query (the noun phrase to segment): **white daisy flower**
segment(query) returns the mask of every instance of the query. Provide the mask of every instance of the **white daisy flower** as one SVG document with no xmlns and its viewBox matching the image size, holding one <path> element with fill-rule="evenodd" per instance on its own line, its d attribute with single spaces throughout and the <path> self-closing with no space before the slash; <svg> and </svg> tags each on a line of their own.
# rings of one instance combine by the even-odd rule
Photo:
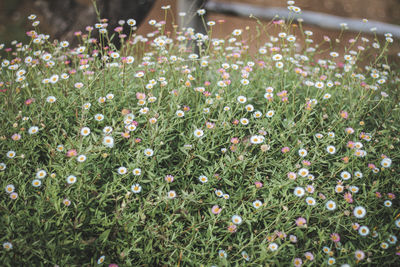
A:
<svg viewBox="0 0 400 267">
<path fill-rule="evenodd" d="M 32 186 L 36 187 L 40 187 L 42 182 L 41 181 L 41 180 L 36 179 L 32 181 Z"/>
<path fill-rule="evenodd" d="M 349 172 L 345 171 L 342 171 L 340 175 L 343 180 L 349 180 L 351 178 L 351 174 Z"/>
<path fill-rule="evenodd" d="M 15 189 L 14 185 L 10 184 L 5 187 L 5 191 L 10 194 L 11 193 L 13 193 Z"/>
<path fill-rule="evenodd" d="M 391 159 L 386 157 L 387 158 L 382 159 L 381 164 L 381 166 L 385 168 L 389 168 L 391 166 L 392 162 L 392 161 Z"/>
<path fill-rule="evenodd" d="M 39 170 L 36 174 L 36 178 L 41 179 L 45 178 L 47 174 L 48 173 L 44 170 Z"/>
<path fill-rule="evenodd" d="M 336 152 L 336 148 L 333 146 L 331 145 L 326 148 L 326 149 L 329 154 L 335 154 Z"/>
<path fill-rule="evenodd" d="M 294 190 L 294 192 L 295 196 L 300 197 L 304 196 L 305 192 L 304 188 L 300 187 L 296 187 Z"/>
<path fill-rule="evenodd" d="M 275 111 L 274 110 L 270 110 L 266 113 L 266 117 L 270 118 L 274 116 L 273 115 L 275 114 Z"/>
<path fill-rule="evenodd" d="M 194 132 L 194 136 L 199 138 L 203 136 L 204 134 L 203 130 L 199 129 L 196 129 Z"/>
<path fill-rule="evenodd" d="M 253 207 L 256 209 L 260 208 L 261 207 L 263 203 L 259 200 L 255 200 L 253 203 Z"/>
<path fill-rule="evenodd" d="M 11 250 L 13 248 L 12 243 L 8 242 L 4 242 L 3 244 L 3 248 L 6 250 Z"/>
<path fill-rule="evenodd" d="M 16 156 L 16 152 L 11 150 L 7 152 L 6 156 L 9 158 L 14 158 Z"/>
<path fill-rule="evenodd" d="M 232 222 L 237 225 L 241 224 L 242 222 L 242 218 L 238 215 L 233 215 L 232 218 Z"/>
<path fill-rule="evenodd" d="M 87 157 L 84 155 L 80 155 L 77 157 L 77 161 L 79 162 L 83 162 L 86 161 Z"/>
<path fill-rule="evenodd" d="M 301 177 L 305 177 L 308 176 L 309 172 L 308 169 L 305 168 L 301 168 L 298 172 L 298 173 Z"/>
<path fill-rule="evenodd" d="M 252 136 L 250 139 L 250 142 L 253 144 L 259 144 L 263 142 L 265 138 L 263 137 L 265 136 L 258 135 L 254 135 L 256 136 Z"/>
<path fill-rule="evenodd" d="M 278 244 L 277 244 L 273 242 L 274 243 L 270 243 L 268 246 L 268 249 L 271 251 L 275 251 L 279 248 Z"/>
<path fill-rule="evenodd" d="M 358 230 L 359 234 L 362 236 L 367 236 L 370 232 L 369 228 L 366 226 L 361 226 Z"/>
<path fill-rule="evenodd" d="M 316 204 L 316 200 L 312 197 L 307 197 L 305 201 L 306 201 L 307 205 L 314 206 Z"/>
<path fill-rule="evenodd" d="M 152 149 L 148 148 L 144 150 L 144 154 L 148 157 L 149 157 L 153 156 L 154 152 Z"/>
<path fill-rule="evenodd" d="M 307 156 L 308 153 L 306 149 L 300 149 L 298 152 L 299 156 L 303 157 Z"/>
<path fill-rule="evenodd" d="M 142 171 L 141 170 L 140 168 L 136 168 L 132 171 L 133 175 L 138 176 L 140 176 Z"/>
<path fill-rule="evenodd" d="M 108 146 L 106 147 L 112 148 L 114 145 L 114 138 L 111 136 L 105 136 L 103 139 L 103 145 Z"/>
<path fill-rule="evenodd" d="M 336 203 L 334 201 L 330 200 L 328 202 L 327 200 L 326 207 L 327 209 L 331 211 L 335 210 L 336 208 Z"/>
<path fill-rule="evenodd" d="M 52 103 L 56 102 L 56 97 L 52 96 L 48 96 L 50 97 L 47 97 L 46 101 L 49 103 Z"/>
<path fill-rule="evenodd" d="M 39 130 L 40 129 L 36 126 L 33 126 L 29 128 L 28 133 L 32 135 L 32 134 L 36 134 Z"/>
<path fill-rule="evenodd" d="M 102 256 L 98 259 L 97 264 L 102 264 L 105 260 L 105 256 L 104 255 Z"/>
<path fill-rule="evenodd" d="M 353 213 L 356 218 L 361 218 L 365 217 L 366 213 L 366 209 L 365 208 L 361 206 L 358 206 L 354 208 Z"/>
<path fill-rule="evenodd" d="M 69 175 L 71 176 L 68 176 L 66 180 L 68 184 L 74 184 L 77 180 L 76 176 L 73 175 Z"/>
<path fill-rule="evenodd" d="M 206 175 L 200 175 L 202 176 L 198 176 L 200 177 L 198 178 L 200 182 L 204 184 L 204 183 L 208 182 L 208 177 L 204 176 Z"/>
<path fill-rule="evenodd" d="M 172 190 L 167 193 L 167 197 L 170 199 L 174 199 L 177 195 L 175 191 L 173 190 Z"/>
<path fill-rule="evenodd" d="M 238 102 L 243 104 L 244 103 L 248 100 L 247 99 L 245 96 L 238 96 L 237 99 Z"/>
<path fill-rule="evenodd" d="M 127 173 L 127 168 L 122 166 L 117 169 L 118 174 L 122 175 Z"/>
<path fill-rule="evenodd" d="M 133 193 L 140 193 L 142 189 L 143 188 L 139 185 L 141 184 L 135 184 L 131 186 L 131 189 Z"/>
<path fill-rule="evenodd" d="M 91 132 L 91 131 L 89 127 L 83 127 L 80 132 L 82 136 L 88 136 Z"/>
</svg>

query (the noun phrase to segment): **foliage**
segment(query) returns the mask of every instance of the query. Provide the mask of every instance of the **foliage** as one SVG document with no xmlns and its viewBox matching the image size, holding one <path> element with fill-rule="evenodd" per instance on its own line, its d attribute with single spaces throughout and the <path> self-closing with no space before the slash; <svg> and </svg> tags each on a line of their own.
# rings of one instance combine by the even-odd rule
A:
<svg viewBox="0 0 400 267">
<path fill-rule="evenodd" d="M 399 264 L 397 241 L 400 227 L 398 193 L 400 112 L 398 94 L 399 76 L 385 61 L 385 52 L 393 39 L 387 34 L 385 43 L 358 36 L 349 42 L 343 55 L 334 51 L 334 44 L 327 36 L 322 44 L 313 44 L 312 32 L 303 30 L 301 22 L 294 28 L 295 21 L 276 20 L 267 26 L 281 31 L 252 54 L 241 29 L 236 30 L 226 39 L 212 38 L 212 28 L 220 25 L 211 21 L 206 23 L 210 30 L 207 35 L 193 32 L 190 28 L 181 32 L 165 33 L 165 24 L 149 21 L 156 31 L 147 37 L 135 35 L 134 20 L 129 20 L 120 27 L 132 27 L 131 35 L 107 32 L 105 19 L 83 33 L 75 33 L 82 45 L 71 49 L 67 42 L 52 41 L 35 26 L 29 44 L 15 43 L 2 60 L 1 79 L 1 183 L 6 192 L 0 195 L 1 218 L 0 237 L 4 249 L 0 253 L 0 261 L 5 265 L 83 266 L 114 263 L 124 266 L 198 265 L 239 266 L 245 263 L 254 266 L 271 264 L 280 265 L 376 264 Z M 110 44 L 111 38 L 121 38 L 123 45 L 119 52 Z M 101 33 L 99 42 L 90 36 L 97 29 Z M 321 52 L 324 44 L 331 48 L 326 54 Z M 358 62 L 371 60 L 364 68 Z"/>
</svg>

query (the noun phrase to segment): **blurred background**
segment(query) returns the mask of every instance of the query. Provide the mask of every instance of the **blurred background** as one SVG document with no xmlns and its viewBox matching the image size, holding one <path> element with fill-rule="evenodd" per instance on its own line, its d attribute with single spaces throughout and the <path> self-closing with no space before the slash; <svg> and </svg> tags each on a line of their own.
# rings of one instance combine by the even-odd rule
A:
<svg viewBox="0 0 400 267">
<path fill-rule="evenodd" d="M 155 29 L 147 23 L 151 19 L 158 21 L 165 20 L 165 11 L 160 8 L 169 5 L 167 26 L 170 22 L 181 23 L 181 19 L 178 15 L 179 12 L 186 11 L 187 15 L 183 26 L 191 26 L 200 31 L 204 28 L 201 21 L 195 21 L 199 18 L 193 14 L 199 8 L 206 8 L 206 19 L 218 22 L 213 31 L 213 37 L 224 37 L 230 34 L 233 29 L 244 29 L 248 26 L 247 36 L 255 35 L 257 28 L 256 20 L 249 18 L 250 11 L 236 4 L 244 4 L 257 8 L 259 12 L 273 8 L 281 7 L 286 10 L 287 0 L 111 0 L 95 0 L 102 18 L 109 18 L 109 31 L 118 26 L 118 20 L 133 18 L 138 22 L 138 34 L 145 35 Z M 33 28 L 26 18 L 31 14 L 37 14 L 42 33 L 50 34 L 52 38 L 73 42 L 75 31 L 84 31 L 85 27 L 97 23 L 97 16 L 91 0 L 0 0 L 0 42 L 8 45 L 12 40 L 27 41 L 26 31 Z M 313 11 L 323 14 L 339 16 L 345 18 L 354 18 L 360 21 L 364 18 L 395 25 L 400 29 L 400 0 L 296 0 L 295 5 L 306 11 Z M 313 39 L 317 42 L 322 41 L 325 34 L 333 39 L 338 38 L 340 31 L 339 24 L 336 29 L 323 27 L 317 23 L 308 26 L 306 17 L 304 23 L 306 29 L 312 30 L 314 34 Z M 397 38 L 391 49 L 390 55 L 394 60 L 400 50 Z M 345 41 L 354 37 L 356 33 L 350 31 L 340 37 Z M 215 8 L 222 4 L 229 9 L 222 11 Z M 266 22 L 272 21 L 270 17 L 260 18 Z M 372 32 L 367 32 L 364 36 L 373 37 Z M 257 41 L 264 42 L 263 36 L 259 36 Z M 235 8 L 240 10 L 240 16 Z M 171 25 L 168 30 L 173 30 Z M 274 34 L 272 27 L 270 32 Z M 379 37 L 384 40 L 383 36 Z"/>
</svg>

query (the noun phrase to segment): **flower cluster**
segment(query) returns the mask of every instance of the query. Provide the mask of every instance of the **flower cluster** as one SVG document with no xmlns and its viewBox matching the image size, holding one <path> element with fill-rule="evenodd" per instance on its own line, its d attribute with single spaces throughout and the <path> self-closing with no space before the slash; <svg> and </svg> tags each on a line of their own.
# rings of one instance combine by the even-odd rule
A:
<svg viewBox="0 0 400 267">
<path fill-rule="evenodd" d="M 148 21 L 154 31 L 144 36 L 136 34 L 135 19 L 122 20 L 110 34 L 121 40 L 122 47 L 119 51 L 110 43 L 107 20 L 103 19 L 83 32 L 76 32 L 80 45 L 73 47 L 66 41 L 52 41 L 37 28 L 28 32 L 30 44 L 14 43 L 1 60 L 0 93 L 3 97 L 1 121 L 2 125 L 0 175 L 5 190 L 0 205 L 3 212 L 2 239 L 4 252 L 0 256 L 0 261 L 7 265 L 51 264 L 72 265 L 119 264 L 123 266 L 138 265 L 190 265 L 194 263 L 243 265 L 245 260 L 257 266 L 278 262 L 286 266 L 349 264 L 396 264 L 400 250 L 397 240 L 400 226 L 397 178 L 399 158 L 399 107 L 389 95 L 391 86 L 399 87 L 400 77 L 386 62 L 384 55 L 392 37 L 388 35 L 384 41 L 359 35 L 345 46 L 345 53 L 340 53 L 327 36 L 322 44 L 314 43 L 312 31 L 297 26 L 302 21 L 273 20 L 272 26 L 278 33 L 269 33 L 269 40 L 252 52 L 244 29 L 235 29 L 228 38 L 218 38 L 210 33 L 224 21 L 207 21 L 208 33 L 197 33 L 191 28 L 166 32 L 164 21 Z M 297 14 L 302 10 L 288 0 L 289 11 Z M 206 10 L 202 9 L 195 14 L 205 21 Z M 100 40 L 91 37 L 93 31 L 98 31 Z M 162 9 L 168 14 L 169 5 Z M 364 59 L 373 61 L 366 65 Z"/>
</svg>

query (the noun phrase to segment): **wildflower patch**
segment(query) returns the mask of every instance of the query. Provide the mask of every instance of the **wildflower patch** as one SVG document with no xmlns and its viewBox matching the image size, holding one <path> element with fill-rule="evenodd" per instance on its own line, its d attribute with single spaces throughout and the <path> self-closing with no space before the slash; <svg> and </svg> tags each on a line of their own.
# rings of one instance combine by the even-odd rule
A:
<svg viewBox="0 0 400 267">
<path fill-rule="evenodd" d="M 36 16 L 32 15 L 33 30 L 28 32 L 30 44 L 13 43 L 2 56 L 0 78 L 1 99 L 0 178 L 4 191 L 0 196 L 1 218 L 0 237 L 3 247 L 0 253 L 0 261 L 6 266 L 18 265 L 81 266 L 107 264 L 111 266 L 207 266 L 314 265 L 398 264 L 400 219 L 398 175 L 400 117 L 398 99 L 399 75 L 386 61 L 385 52 L 393 39 L 388 33 L 385 42 L 358 35 L 347 44 L 344 54 L 337 53 L 335 43 L 326 37 L 324 43 L 330 48 L 325 58 L 321 52 L 324 46 L 313 42 L 312 32 L 291 26 L 295 21 L 275 21 L 271 25 L 281 32 L 276 36 L 268 35 L 270 40 L 256 49 L 257 54 L 251 54 L 242 29 L 236 29 L 226 39 L 214 38 L 211 29 L 222 25 L 207 20 L 208 34 L 197 33 L 190 28 L 165 33 L 165 23 L 150 20 L 155 31 L 145 36 L 136 35 L 134 18 L 124 22 L 113 32 L 104 20 L 78 34 L 79 46 L 71 47 L 69 42 L 53 40 L 40 32 Z M 123 47 L 117 51 L 110 42 L 111 38 L 120 38 Z M 122 35 L 120 27 L 132 28 L 130 36 Z M 289 9 L 297 14 L 301 10 L 289 2 Z M 199 10 L 195 15 L 204 18 L 206 10 Z M 365 59 L 370 62 L 364 68 L 358 63 Z M 99 39 L 91 38 L 94 31 L 99 33 Z"/>
</svg>

